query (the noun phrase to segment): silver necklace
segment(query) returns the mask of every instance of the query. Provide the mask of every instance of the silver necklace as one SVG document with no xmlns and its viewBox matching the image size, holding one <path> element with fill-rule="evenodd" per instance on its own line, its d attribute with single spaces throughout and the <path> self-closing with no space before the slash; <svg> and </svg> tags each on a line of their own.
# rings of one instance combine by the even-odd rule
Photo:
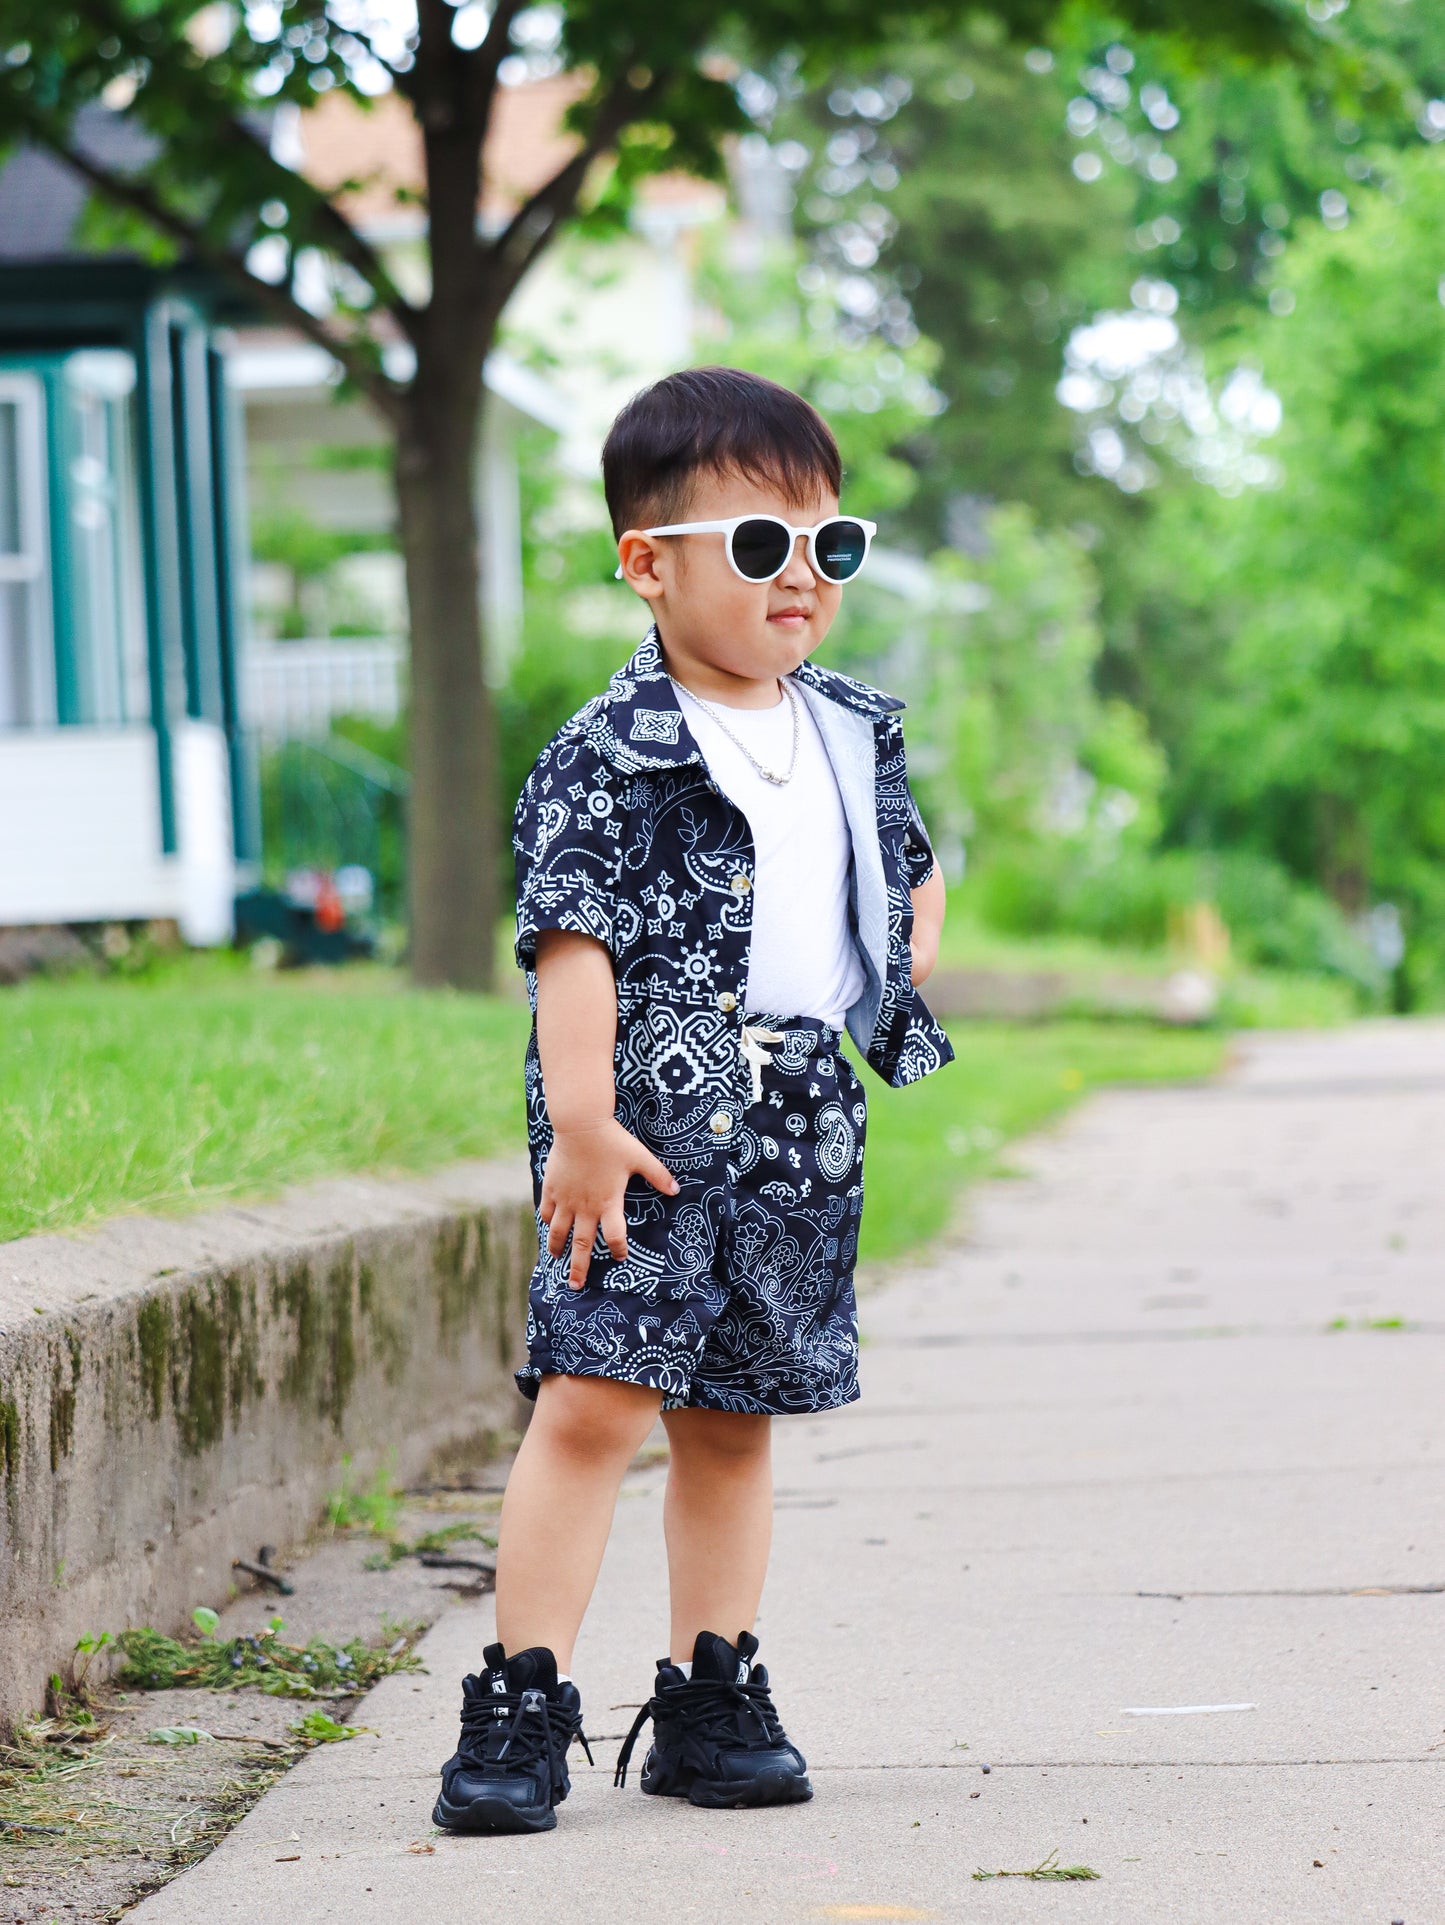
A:
<svg viewBox="0 0 1445 1925">
<path fill-rule="evenodd" d="M 704 710 L 727 737 L 737 747 L 760 777 L 775 785 L 784 785 L 792 778 L 796 765 L 799 737 L 798 699 L 786 681 L 780 679 L 779 685 L 790 706 L 791 714 L 791 750 L 786 770 L 781 772 L 771 769 L 758 760 L 749 747 L 728 725 L 714 705 L 670 676 L 674 688 L 686 694 Z"/>
</svg>

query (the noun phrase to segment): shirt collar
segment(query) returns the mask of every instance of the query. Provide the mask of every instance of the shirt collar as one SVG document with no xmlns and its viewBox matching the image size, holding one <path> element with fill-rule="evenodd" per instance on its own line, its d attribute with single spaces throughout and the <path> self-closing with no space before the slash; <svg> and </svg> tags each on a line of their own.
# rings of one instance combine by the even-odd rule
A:
<svg viewBox="0 0 1445 1925">
<path fill-rule="evenodd" d="M 602 744 L 610 760 L 627 773 L 703 762 L 702 754 L 686 725 L 670 679 L 663 667 L 659 636 L 654 624 L 628 662 L 611 676 L 606 693 L 599 698 Z M 795 679 L 851 711 L 872 718 L 903 710 L 903 701 L 854 678 L 805 660 L 795 672 Z"/>
</svg>

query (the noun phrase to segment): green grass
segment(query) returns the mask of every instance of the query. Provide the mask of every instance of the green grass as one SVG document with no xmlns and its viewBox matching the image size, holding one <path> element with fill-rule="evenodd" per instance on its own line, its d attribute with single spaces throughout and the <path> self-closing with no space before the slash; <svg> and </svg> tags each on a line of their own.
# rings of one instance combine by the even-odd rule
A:
<svg viewBox="0 0 1445 1925">
<path fill-rule="evenodd" d="M 0 994 L 0 1239 L 83 1223 L 127 1209 L 176 1210 L 347 1170 L 419 1170 L 459 1158 L 515 1150 L 524 1138 L 521 1064 L 528 1022 L 525 1005 L 403 989 L 399 977 L 371 968 L 279 976 L 262 975 L 227 957 L 185 958 L 141 981 L 39 981 Z"/>
<path fill-rule="evenodd" d="M 528 1013 L 520 1003 L 410 991 L 391 973 L 369 968 L 274 978 L 221 957 L 184 959 L 139 982 L 38 982 L 0 995 L 0 1239 L 76 1224 L 130 1209 L 174 1211 L 339 1172 L 425 1169 L 460 1157 L 515 1152 L 524 1144 L 521 1072 Z M 1199 1077 L 1218 1067 L 1225 1045 L 1221 1035 L 1173 1032 L 1141 1024 L 1076 1021 L 1037 1025 L 961 1024 L 952 1027 L 958 1062 L 913 1088 L 893 1092 L 866 1071 L 870 1112 L 864 1257 L 890 1256 L 942 1230 L 961 1184 L 992 1166 L 1002 1142 L 1042 1123 L 1098 1083 Z"/>
<path fill-rule="evenodd" d="M 1217 1031 L 1175 1031 L 1138 1023 L 1069 1021 L 1043 1024 L 959 1023 L 948 1025 L 956 1062 L 915 1085 L 893 1091 L 865 1071 L 869 1111 L 861 1256 L 866 1260 L 894 1257 L 944 1230 L 964 1182 L 989 1171 L 1006 1141 L 1041 1125 L 1101 1084 L 1171 1082 L 1208 1076 L 1222 1065 L 1228 1040 Z"/>
</svg>

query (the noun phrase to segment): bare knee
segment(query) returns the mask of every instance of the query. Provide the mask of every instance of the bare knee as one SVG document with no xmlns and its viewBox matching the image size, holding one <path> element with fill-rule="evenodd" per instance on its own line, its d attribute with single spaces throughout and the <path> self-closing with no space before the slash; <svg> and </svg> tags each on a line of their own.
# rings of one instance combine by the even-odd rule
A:
<svg viewBox="0 0 1445 1925">
<path fill-rule="evenodd" d="M 540 1382 L 534 1422 L 553 1449 L 594 1463 L 601 1458 L 630 1459 L 650 1430 L 661 1404 L 660 1392 L 604 1378 L 550 1375 Z"/>
<path fill-rule="evenodd" d="M 698 1410 L 667 1412 L 664 1421 L 674 1462 L 742 1466 L 767 1458 L 770 1454 L 771 1422 L 770 1417 Z"/>
</svg>

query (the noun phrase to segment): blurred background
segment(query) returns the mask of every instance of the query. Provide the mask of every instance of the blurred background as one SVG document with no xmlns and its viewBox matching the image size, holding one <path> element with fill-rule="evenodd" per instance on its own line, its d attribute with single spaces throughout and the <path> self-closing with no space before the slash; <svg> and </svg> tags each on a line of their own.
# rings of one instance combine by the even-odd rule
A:
<svg viewBox="0 0 1445 1925">
<path fill-rule="evenodd" d="M 843 445 L 846 507 L 882 524 L 868 577 L 850 593 L 823 657 L 905 697 L 912 776 L 951 888 L 938 1006 L 958 1021 L 1074 1019 L 1189 1025 L 1320 1022 L 1445 1004 L 1445 585 L 1438 516 L 1445 441 L 1445 14 L 1419 0 L 829 12 L 427 4 L 74 5 L 67 15 L 16 0 L 0 92 L 0 977 L 173 977 L 184 950 L 240 951 L 248 967 L 360 959 L 366 981 L 411 962 L 416 981 L 518 993 L 507 952 L 510 807 L 537 749 L 636 646 L 644 616 L 618 583 L 596 466 L 602 434 L 626 396 L 674 367 L 715 360 L 769 373 L 815 401 Z M 445 438 L 446 395 L 455 393 L 475 576 L 441 576 L 407 480 Z M 446 929 L 446 899 L 477 896 L 495 947 Z"/>
</svg>

